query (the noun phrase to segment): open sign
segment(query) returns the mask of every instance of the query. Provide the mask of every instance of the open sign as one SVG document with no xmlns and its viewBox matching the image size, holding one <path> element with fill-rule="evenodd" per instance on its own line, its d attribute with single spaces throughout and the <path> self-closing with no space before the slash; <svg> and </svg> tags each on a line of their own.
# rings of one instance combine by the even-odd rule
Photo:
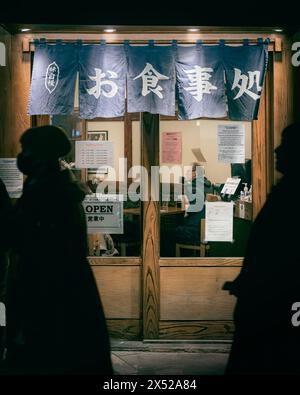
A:
<svg viewBox="0 0 300 395">
<path fill-rule="evenodd" d="M 88 233 L 100 233 L 123 234 L 123 201 L 116 198 L 112 199 L 108 199 L 104 201 L 100 201 L 97 197 L 93 195 L 94 196 L 87 196 L 83 202 L 87 225 Z"/>
</svg>

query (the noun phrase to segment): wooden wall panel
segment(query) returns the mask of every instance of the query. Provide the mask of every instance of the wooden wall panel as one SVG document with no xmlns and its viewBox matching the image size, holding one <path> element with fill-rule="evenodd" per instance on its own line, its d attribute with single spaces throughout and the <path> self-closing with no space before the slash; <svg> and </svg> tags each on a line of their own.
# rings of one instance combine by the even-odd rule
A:
<svg viewBox="0 0 300 395">
<path fill-rule="evenodd" d="M 104 309 L 106 318 L 109 319 L 114 318 L 137 319 L 141 318 L 141 268 L 136 266 L 124 267 L 120 266 L 116 267 L 102 266 L 91 266 L 97 283 Z"/>
<path fill-rule="evenodd" d="M 208 340 L 228 340 L 232 339 L 234 331 L 234 326 L 233 321 L 160 321 L 160 327 L 159 335 L 160 339 L 168 339 L 177 340 L 181 339 L 188 340 L 199 340 L 203 339 Z"/>
<path fill-rule="evenodd" d="M 274 53 L 273 72 L 273 112 L 274 134 L 274 149 L 280 144 L 282 130 L 291 123 L 292 123 L 295 117 L 295 114 L 299 113 L 299 109 L 295 108 L 295 112 L 294 114 L 293 92 L 299 90 L 299 86 L 294 85 L 293 74 L 294 71 L 291 62 L 292 51 L 291 50 L 291 40 L 285 37 L 282 42 L 282 52 Z M 275 183 L 280 178 L 280 174 L 275 171 L 274 178 Z"/>
<path fill-rule="evenodd" d="M 7 134 L 9 130 L 11 119 L 11 90 L 10 92 L 11 84 L 11 35 L 7 32 L 0 26 L 0 42 L 5 45 L 6 53 L 6 66 L 0 66 L 0 157 L 9 157 L 10 155 L 8 148 L 7 139 Z"/>
<path fill-rule="evenodd" d="M 293 80 L 293 112 L 294 120 L 298 122 L 300 122 L 300 113 L 299 108 L 300 110 L 300 65 L 296 66 L 293 66 L 293 76 L 292 74 Z M 293 43 L 299 43 L 300 41 L 300 31 L 299 31 L 292 37 L 291 42 L 291 46 L 292 44 Z M 297 58 L 299 61 L 299 48 L 297 51 Z M 294 50 L 292 53 L 295 54 Z"/>
<path fill-rule="evenodd" d="M 31 126 L 30 117 L 28 114 L 28 103 L 30 87 L 30 70 L 31 68 L 30 53 L 23 53 L 22 48 L 22 35 L 16 35 L 12 37 L 11 60 L 12 73 L 11 90 L 11 122 L 9 130 L 6 131 L 6 147 L 7 153 L 13 157 L 16 156 L 20 149 L 19 141 L 20 137 L 25 130 Z"/>
<path fill-rule="evenodd" d="M 241 268 L 233 267 L 220 268 L 198 267 L 200 268 L 191 267 L 171 268 L 161 267 L 160 284 L 160 295 L 161 299 L 160 312 L 160 320 L 231 320 L 236 299 L 227 292 L 229 291 L 223 291 L 222 287 L 225 281 L 232 281 L 238 274 Z"/>
<path fill-rule="evenodd" d="M 142 320 L 116 319 L 109 319 L 106 321 L 108 326 L 109 336 L 113 338 L 114 338 L 130 340 L 137 340 L 142 338 Z"/>
</svg>

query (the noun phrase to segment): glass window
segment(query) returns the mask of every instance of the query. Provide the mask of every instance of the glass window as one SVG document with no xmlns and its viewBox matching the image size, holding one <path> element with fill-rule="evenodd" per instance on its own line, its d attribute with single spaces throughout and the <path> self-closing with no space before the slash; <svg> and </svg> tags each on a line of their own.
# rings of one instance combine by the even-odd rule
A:
<svg viewBox="0 0 300 395">
<path fill-rule="evenodd" d="M 84 182 L 87 188 L 88 195 L 84 204 L 88 228 L 89 256 L 139 256 L 141 247 L 141 207 L 140 200 L 128 195 L 128 188 L 134 190 L 135 179 L 130 177 L 129 171 L 132 166 L 140 164 L 140 121 L 131 122 L 131 133 L 125 133 L 125 124 L 123 120 L 104 121 L 99 119 L 89 121 L 80 119 L 76 113 L 69 116 L 51 116 L 52 124 L 63 127 L 66 131 L 72 143 L 72 149 L 69 155 L 62 159 L 65 166 L 71 169 L 76 178 Z M 92 154 L 102 166 L 87 168 L 76 168 L 76 142 L 86 142 L 86 144 L 79 143 L 83 146 L 85 160 L 90 162 Z M 130 136 L 129 141 L 125 142 L 125 136 Z M 127 154 L 126 150 L 132 150 L 131 155 Z M 128 164 L 127 156 L 131 156 Z"/>
<path fill-rule="evenodd" d="M 251 142 L 251 122 L 236 122 L 224 120 L 195 120 L 189 121 L 161 120 L 160 125 L 160 168 L 161 190 L 160 226 L 161 238 L 160 249 L 162 257 L 187 256 L 233 257 L 240 257 L 244 255 L 252 219 Z M 232 202 L 232 229 L 231 236 L 233 241 L 207 241 L 205 229 L 208 225 L 212 226 L 213 222 L 207 220 L 207 202 L 224 203 Z M 229 127 L 239 125 L 244 129 L 244 141 L 234 133 L 230 139 L 226 134 L 226 139 L 218 140 L 218 125 L 223 125 Z M 225 192 L 224 185 L 229 178 L 239 179 L 237 189 L 232 193 L 229 189 Z M 241 162 L 237 157 L 238 153 L 244 157 L 241 163 L 229 163 L 234 161 Z M 164 191 L 168 186 L 170 190 L 170 197 Z M 198 202 L 198 207 L 193 211 L 192 206 Z M 199 169 L 199 174 L 193 171 L 194 167 Z M 190 194 L 195 201 L 190 201 Z M 199 185 L 195 182 L 198 176 Z M 232 159 L 235 152 L 236 160 Z M 216 226 L 213 231 L 218 231 Z M 230 162 L 225 162 L 231 158 Z"/>
</svg>

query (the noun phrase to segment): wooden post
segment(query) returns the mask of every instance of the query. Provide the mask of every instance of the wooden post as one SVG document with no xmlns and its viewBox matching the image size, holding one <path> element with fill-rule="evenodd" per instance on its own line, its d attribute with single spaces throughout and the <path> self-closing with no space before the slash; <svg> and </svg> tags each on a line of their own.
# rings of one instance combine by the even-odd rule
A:
<svg viewBox="0 0 300 395">
<path fill-rule="evenodd" d="M 148 172 L 148 180 L 141 180 L 145 183 L 143 187 L 147 189 L 148 200 L 142 203 L 143 231 L 143 248 L 142 252 L 143 266 L 143 334 L 144 339 L 157 339 L 159 336 L 159 306 L 160 302 L 159 297 L 159 208 L 159 202 L 155 197 L 151 196 L 151 166 L 159 166 L 159 116 L 147 113 L 142 113 L 142 164 Z"/>
</svg>

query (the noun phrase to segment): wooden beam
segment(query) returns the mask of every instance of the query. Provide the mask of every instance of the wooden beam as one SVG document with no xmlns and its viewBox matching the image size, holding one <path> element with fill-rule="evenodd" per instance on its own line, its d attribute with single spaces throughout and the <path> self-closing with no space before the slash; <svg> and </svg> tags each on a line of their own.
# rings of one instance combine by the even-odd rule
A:
<svg viewBox="0 0 300 395">
<path fill-rule="evenodd" d="M 294 75 L 293 74 L 295 67 L 292 66 L 291 59 L 293 52 L 291 51 L 292 41 L 291 39 L 285 38 L 282 43 L 283 50 L 282 53 L 274 53 L 273 60 L 273 84 L 272 88 L 273 92 L 273 114 L 274 136 L 274 149 L 280 144 L 281 138 L 281 134 L 284 128 L 294 121 L 298 117 L 299 119 L 299 107 L 295 107 L 295 113 L 294 110 L 294 104 L 297 104 L 293 96 L 293 92 L 299 92 L 299 87 L 293 79 Z M 278 172 L 274 171 L 274 182 L 278 181 L 281 176 Z"/>
<path fill-rule="evenodd" d="M 267 194 L 267 187 L 266 183 L 267 177 L 267 150 L 266 143 L 267 139 L 266 137 L 268 125 L 266 123 L 266 104 L 265 89 L 261 97 L 258 119 L 252 122 L 252 186 L 253 218 L 254 220 L 258 213 L 261 209 L 266 200 Z"/>
<path fill-rule="evenodd" d="M 282 39 L 280 37 L 276 37 L 275 39 L 274 48 L 275 52 L 281 52 L 282 50 Z"/>
<path fill-rule="evenodd" d="M 126 159 L 127 157 L 127 173 L 128 175 L 128 170 L 131 169 L 132 165 L 132 126 L 131 114 L 127 112 L 127 107 L 126 110 L 124 117 L 124 155 Z M 128 186 L 131 182 L 131 179 L 128 179 L 127 182 Z"/>
<path fill-rule="evenodd" d="M 147 113 L 142 113 L 142 164 L 146 169 L 149 175 L 148 179 L 142 178 L 142 187 L 147 193 L 147 200 L 143 202 L 142 206 L 143 228 L 143 247 L 142 251 L 143 267 L 143 321 L 144 325 L 143 329 L 144 339 L 156 339 L 159 335 L 159 241 L 159 221 L 160 217 L 159 212 L 159 202 L 151 197 L 151 166 L 159 166 L 159 116 Z"/>
<path fill-rule="evenodd" d="M 163 258 L 159 259 L 159 263 L 160 267 L 225 267 L 223 266 L 230 267 L 241 267 L 243 263 L 243 258 L 221 258 L 202 258 L 201 259 L 197 258 Z"/>
<path fill-rule="evenodd" d="M 140 266 L 141 264 L 141 258 L 135 257 L 87 257 L 88 261 L 91 266 Z"/>
<path fill-rule="evenodd" d="M 50 33 L 44 32 L 31 34 L 19 35 L 30 42 L 30 50 L 34 52 L 34 39 L 44 38 L 49 42 L 54 42 L 58 39 L 65 41 L 75 42 L 79 39 L 88 43 L 99 43 L 100 40 L 105 40 L 109 44 L 122 44 L 125 40 L 129 40 L 131 44 L 137 44 L 146 43 L 150 40 L 154 40 L 158 44 L 169 44 L 175 39 L 180 44 L 194 44 L 198 40 L 202 40 L 204 44 L 218 44 L 220 39 L 225 39 L 227 44 L 234 45 L 238 45 L 242 44 L 245 37 L 249 39 L 250 44 L 256 43 L 258 38 L 260 37 L 264 39 L 269 38 L 270 42 L 268 46 L 268 51 L 274 51 L 276 38 L 277 40 L 277 48 L 279 51 L 279 44 L 281 39 L 278 35 L 265 33 L 233 32 L 222 33 L 218 32 L 202 33 L 173 33 L 167 32 L 155 33 L 151 32 L 147 33 L 140 31 L 141 32 L 108 34 L 94 33 L 66 33 L 62 32 Z M 28 50 L 28 45 L 26 42 L 23 47 Z"/>
</svg>

